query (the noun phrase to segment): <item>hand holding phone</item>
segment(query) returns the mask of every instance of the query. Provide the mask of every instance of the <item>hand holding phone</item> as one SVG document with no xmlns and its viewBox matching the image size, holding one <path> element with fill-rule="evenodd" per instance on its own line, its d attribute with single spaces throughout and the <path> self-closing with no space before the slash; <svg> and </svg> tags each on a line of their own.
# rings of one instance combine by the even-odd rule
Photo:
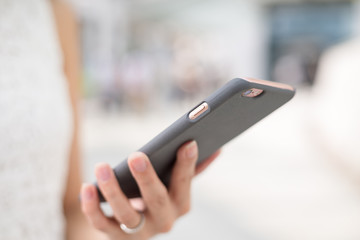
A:
<svg viewBox="0 0 360 240">
<path fill-rule="evenodd" d="M 222 146 L 268 115 L 291 99 L 295 93 L 294 89 L 289 85 L 262 80 L 247 78 L 237 78 L 230 81 L 192 109 L 140 149 L 139 151 L 145 153 L 149 158 L 154 169 L 164 185 L 168 187 L 171 176 L 173 166 L 176 159 L 176 153 L 180 146 L 189 141 L 196 140 L 199 151 L 197 164 L 200 164 Z M 113 170 L 121 189 L 128 198 L 133 198 L 141 196 L 139 189 L 130 171 L 127 160 L 125 160 L 118 165 Z M 98 191 L 101 201 L 105 201 L 100 191 Z"/>
<path fill-rule="evenodd" d="M 148 158 L 144 153 L 138 152 L 130 154 L 128 161 L 128 166 L 140 189 L 142 194 L 142 199 L 128 199 L 122 192 L 118 185 L 117 180 L 113 171 L 109 165 L 105 163 L 99 163 L 95 168 L 95 173 L 97 177 L 99 186 L 109 204 L 113 211 L 113 216 L 109 217 L 105 216 L 99 205 L 99 200 L 97 196 L 96 189 L 93 184 L 83 184 L 81 191 L 81 208 L 90 223 L 97 229 L 108 234 L 109 239 L 132 239 L 145 240 L 159 233 L 169 232 L 176 219 L 186 214 L 190 210 L 191 200 L 191 183 L 194 176 L 205 168 L 216 157 L 218 153 L 213 155 L 195 168 L 198 157 L 198 148 L 195 141 L 191 141 L 182 145 L 177 152 L 177 158 L 172 171 L 171 182 L 168 190 L 164 185 L 159 178 Z"/>
</svg>

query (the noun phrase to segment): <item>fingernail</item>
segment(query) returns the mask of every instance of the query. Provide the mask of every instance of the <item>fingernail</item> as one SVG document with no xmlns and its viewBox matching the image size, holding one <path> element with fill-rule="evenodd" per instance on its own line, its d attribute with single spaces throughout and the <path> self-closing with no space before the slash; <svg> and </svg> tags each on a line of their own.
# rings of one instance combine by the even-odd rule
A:
<svg viewBox="0 0 360 240">
<path fill-rule="evenodd" d="M 94 194 L 91 188 L 87 187 L 84 183 L 83 187 L 84 191 L 83 189 L 83 194 L 82 198 L 86 201 L 92 200 L 94 196 Z"/>
<path fill-rule="evenodd" d="M 197 150 L 197 145 L 196 141 L 193 141 L 189 143 L 186 147 L 186 156 L 189 158 L 195 158 L 197 156 L 198 148 Z"/>
<path fill-rule="evenodd" d="M 111 175 L 109 168 L 106 166 L 101 166 L 98 171 L 98 176 L 102 182 L 103 180 L 104 182 L 109 180 Z"/>
<path fill-rule="evenodd" d="M 134 170 L 138 172 L 144 172 L 146 170 L 147 166 L 146 160 L 145 160 L 144 156 L 140 155 L 141 156 L 137 156 L 133 158 L 131 158 L 131 164 Z"/>
</svg>

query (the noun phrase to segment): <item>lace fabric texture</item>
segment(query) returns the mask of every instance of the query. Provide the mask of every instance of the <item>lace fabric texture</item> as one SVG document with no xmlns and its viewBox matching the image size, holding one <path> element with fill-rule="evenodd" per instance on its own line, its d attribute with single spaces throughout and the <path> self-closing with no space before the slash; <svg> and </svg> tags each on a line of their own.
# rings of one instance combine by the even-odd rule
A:
<svg viewBox="0 0 360 240">
<path fill-rule="evenodd" d="M 72 124 L 71 117 L 71 107 L 68 94 L 68 87 L 63 73 L 61 53 L 53 18 L 50 2 L 45 0 L 0 0 L 0 183 L 0 240 L 24 240 L 28 239 L 45 240 L 57 240 L 64 239 L 64 224 L 62 208 L 62 202 L 67 173 L 67 166 L 71 137 Z"/>
</svg>

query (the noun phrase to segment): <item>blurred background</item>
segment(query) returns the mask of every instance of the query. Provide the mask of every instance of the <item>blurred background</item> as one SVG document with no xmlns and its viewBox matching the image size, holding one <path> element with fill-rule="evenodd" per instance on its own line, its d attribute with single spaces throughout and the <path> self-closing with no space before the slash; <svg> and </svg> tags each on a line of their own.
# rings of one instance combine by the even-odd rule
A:
<svg viewBox="0 0 360 240">
<path fill-rule="evenodd" d="M 144 144 L 221 85 L 235 77 L 248 76 L 287 83 L 297 87 L 297 94 L 291 102 L 224 147 L 221 157 L 203 174 L 196 179 L 193 185 L 193 207 L 190 213 L 178 221 L 172 232 L 154 239 L 242 239 L 246 240 L 293 239 L 360 239 L 360 98 L 355 89 L 360 88 L 360 42 L 358 38 L 360 31 L 360 1 L 266 0 L 172 0 L 69 0 L 77 14 L 81 34 L 83 95 L 82 117 L 83 121 L 82 137 L 85 166 L 84 171 L 87 181 L 94 181 L 93 167 L 96 162 L 108 162 L 115 165 Z"/>
</svg>

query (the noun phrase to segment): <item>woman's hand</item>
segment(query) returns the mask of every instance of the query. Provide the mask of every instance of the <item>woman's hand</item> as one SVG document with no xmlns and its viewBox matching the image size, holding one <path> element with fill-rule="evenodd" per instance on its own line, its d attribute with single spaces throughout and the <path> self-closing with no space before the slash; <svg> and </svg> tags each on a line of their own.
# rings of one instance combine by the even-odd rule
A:
<svg viewBox="0 0 360 240">
<path fill-rule="evenodd" d="M 92 226 L 103 232 L 112 240 L 132 239 L 143 240 L 150 238 L 158 233 L 162 233 L 170 231 L 176 219 L 185 214 L 190 210 L 190 186 L 193 177 L 202 171 L 219 155 L 219 151 L 214 154 L 197 167 L 195 167 L 198 156 L 197 142 L 193 141 L 183 145 L 177 152 L 177 159 L 173 171 L 169 189 L 166 188 L 158 177 L 147 156 L 141 152 L 137 152 L 130 155 L 128 159 L 129 168 L 140 189 L 143 201 L 146 207 L 143 213 L 145 218 L 145 223 L 141 230 L 133 234 L 126 234 L 120 227 L 120 222 L 129 228 L 134 228 L 139 225 L 142 217 L 140 213 L 136 211 L 127 197 L 123 194 L 109 165 L 105 164 L 98 164 L 95 171 L 99 187 L 105 198 L 110 205 L 114 214 L 114 218 L 109 218 L 105 216 L 100 208 L 99 201 L 95 186 L 90 184 L 84 184 L 81 191 L 82 207 L 83 212 Z"/>
</svg>

